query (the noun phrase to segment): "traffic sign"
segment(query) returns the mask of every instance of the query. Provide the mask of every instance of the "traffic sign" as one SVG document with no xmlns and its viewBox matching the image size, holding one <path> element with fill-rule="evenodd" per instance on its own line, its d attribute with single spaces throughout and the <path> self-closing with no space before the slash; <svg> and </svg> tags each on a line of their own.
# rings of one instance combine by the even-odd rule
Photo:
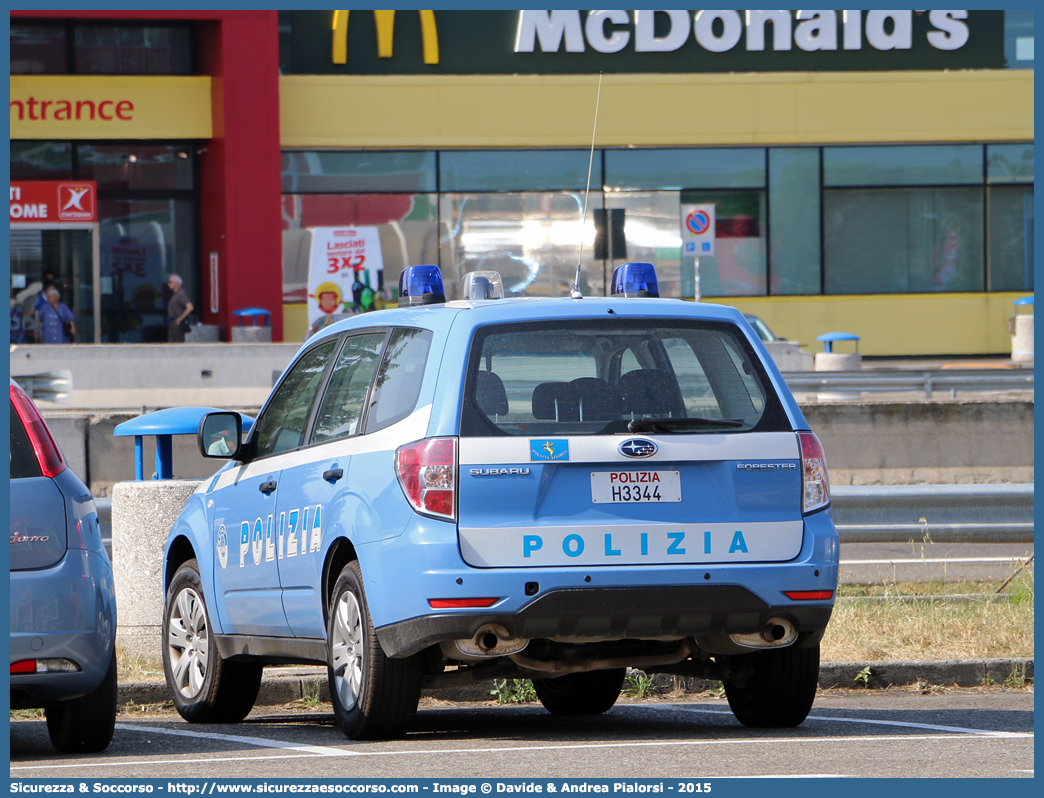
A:
<svg viewBox="0 0 1044 798">
<path fill-rule="evenodd" d="M 715 253 L 715 204 L 710 204 L 681 205 L 682 229 L 682 248 L 683 256 L 688 258 L 713 257 Z"/>
</svg>

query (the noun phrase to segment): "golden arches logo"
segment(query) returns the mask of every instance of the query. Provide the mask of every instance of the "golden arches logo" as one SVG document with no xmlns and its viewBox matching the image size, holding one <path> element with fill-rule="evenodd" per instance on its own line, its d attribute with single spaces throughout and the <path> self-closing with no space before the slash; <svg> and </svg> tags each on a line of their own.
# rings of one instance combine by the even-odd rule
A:
<svg viewBox="0 0 1044 798">
<path fill-rule="evenodd" d="M 419 10 L 423 48 L 423 60 L 425 64 L 439 64 L 438 40 L 434 12 L 430 10 Z M 332 61 L 336 64 L 347 64 L 347 50 L 348 10 L 335 10 L 333 14 L 332 27 Z M 393 53 L 393 44 L 395 11 L 374 10 L 378 44 L 378 56 L 382 58 L 391 58 Z"/>
</svg>

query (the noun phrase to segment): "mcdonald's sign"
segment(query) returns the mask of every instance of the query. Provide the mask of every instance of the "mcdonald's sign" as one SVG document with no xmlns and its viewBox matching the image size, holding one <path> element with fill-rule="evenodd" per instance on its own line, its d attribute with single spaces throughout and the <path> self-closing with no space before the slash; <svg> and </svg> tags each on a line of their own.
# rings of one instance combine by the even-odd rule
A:
<svg viewBox="0 0 1044 798">
<path fill-rule="evenodd" d="M 379 58 L 391 58 L 393 53 L 394 27 L 396 11 L 392 10 L 374 10 L 377 36 Z M 334 10 L 332 22 L 332 63 L 337 64 L 347 64 L 347 39 L 349 10 Z M 439 63 L 438 37 L 433 10 L 419 10 L 421 25 L 424 63 L 433 65 Z"/>
</svg>

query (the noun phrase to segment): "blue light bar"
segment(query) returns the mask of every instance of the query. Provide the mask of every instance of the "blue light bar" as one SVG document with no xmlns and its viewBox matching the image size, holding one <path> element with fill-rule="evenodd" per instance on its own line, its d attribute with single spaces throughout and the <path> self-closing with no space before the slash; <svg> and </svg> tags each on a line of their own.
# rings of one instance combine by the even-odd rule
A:
<svg viewBox="0 0 1044 798">
<path fill-rule="evenodd" d="M 650 263 L 634 262 L 622 264 L 614 272 L 612 283 L 612 296 L 635 297 L 659 297 L 658 282 L 654 266 Z"/>
<path fill-rule="evenodd" d="M 438 266 L 432 265 L 419 265 L 408 267 L 400 274 L 398 307 L 407 307 L 441 303 L 445 302 L 445 294 L 442 277 Z"/>
</svg>

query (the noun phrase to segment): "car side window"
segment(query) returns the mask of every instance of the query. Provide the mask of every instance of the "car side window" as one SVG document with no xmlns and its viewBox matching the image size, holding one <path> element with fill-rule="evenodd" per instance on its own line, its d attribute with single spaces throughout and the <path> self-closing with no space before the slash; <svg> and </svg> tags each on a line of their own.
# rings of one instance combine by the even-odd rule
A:
<svg viewBox="0 0 1044 798">
<path fill-rule="evenodd" d="M 355 434 L 358 430 L 366 398 L 378 361 L 386 332 L 356 335 L 348 338 L 337 360 L 319 409 L 311 438 L 311 443 L 319 443 Z"/>
<path fill-rule="evenodd" d="M 375 380 L 367 413 L 366 432 L 370 433 L 390 426 L 407 417 L 415 409 L 418 398 L 433 335 L 430 331 L 412 328 L 397 328 L 393 333 Z"/>
<path fill-rule="evenodd" d="M 303 355 L 280 385 L 265 411 L 256 423 L 256 457 L 262 457 L 290 450 L 300 446 L 313 402 L 327 365 L 337 341 L 331 340 L 316 347 Z"/>
</svg>

